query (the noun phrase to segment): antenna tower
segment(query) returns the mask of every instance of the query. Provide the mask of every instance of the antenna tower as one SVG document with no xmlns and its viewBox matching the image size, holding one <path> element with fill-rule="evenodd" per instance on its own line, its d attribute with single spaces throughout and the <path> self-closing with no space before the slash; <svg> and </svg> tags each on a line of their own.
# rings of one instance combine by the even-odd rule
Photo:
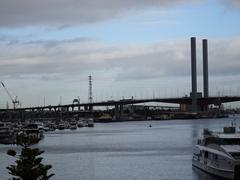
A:
<svg viewBox="0 0 240 180">
<path fill-rule="evenodd" d="M 89 94 L 88 98 L 90 104 L 91 103 L 93 102 L 92 91 L 92 76 L 90 75 L 88 76 L 89 80 L 89 93 L 88 96 Z"/>
</svg>

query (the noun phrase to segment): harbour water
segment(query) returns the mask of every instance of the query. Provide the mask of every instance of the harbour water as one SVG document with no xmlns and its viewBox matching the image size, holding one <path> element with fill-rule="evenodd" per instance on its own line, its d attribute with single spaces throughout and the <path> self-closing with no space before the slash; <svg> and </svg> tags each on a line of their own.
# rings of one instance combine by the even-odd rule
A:
<svg viewBox="0 0 240 180">
<path fill-rule="evenodd" d="M 197 170 L 193 169 L 191 163 L 192 153 L 192 149 L 196 142 L 198 137 L 202 132 L 203 128 L 208 128 L 212 130 L 217 130 L 221 131 L 224 126 L 231 124 L 232 118 L 224 119 L 206 119 L 184 120 L 124 122 L 114 123 L 96 123 L 94 128 L 82 128 L 75 130 L 60 130 L 45 134 L 45 138 L 36 146 L 45 151 L 43 155 L 44 159 L 44 164 L 49 164 L 53 165 L 52 171 L 55 173 L 53 180 L 124 180 L 216 180 L 216 178 Z M 14 164 L 15 158 L 6 155 L 6 151 L 11 148 L 18 149 L 18 147 L 11 145 L 0 145 L 0 171 L 1 179 L 5 180 L 9 178 L 6 166 Z M 240 121 L 237 120 L 237 124 L 240 125 Z"/>
</svg>

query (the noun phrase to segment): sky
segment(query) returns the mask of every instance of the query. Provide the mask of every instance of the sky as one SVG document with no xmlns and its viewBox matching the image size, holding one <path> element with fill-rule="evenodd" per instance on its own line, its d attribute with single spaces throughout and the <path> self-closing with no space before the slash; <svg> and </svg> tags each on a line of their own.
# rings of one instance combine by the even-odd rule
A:
<svg viewBox="0 0 240 180">
<path fill-rule="evenodd" d="M 119 1 L 113 0 L 45 0 L 41 1 L 25 0 L 0 0 L 0 79 L 5 85 L 13 97 L 17 96 L 21 103 L 22 107 L 63 104 L 72 103 L 73 99 L 78 98 L 83 102 L 88 102 L 88 76 L 92 74 L 93 84 L 93 102 L 113 99 L 116 100 L 124 98 L 148 98 L 181 97 L 189 94 L 191 90 L 190 37 L 197 37 L 197 45 L 198 92 L 202 92 L 202 39 L 208 39 L 209 61 L 209 79 L 210 95 L 240 95 L 240 59 L 240 22 L 240 0 L 123 0 Z M 0 91 L 0 108 L 6 108 L 6 102 L 11 102 L 5 90 L 1 86 Z"/>
</svg>

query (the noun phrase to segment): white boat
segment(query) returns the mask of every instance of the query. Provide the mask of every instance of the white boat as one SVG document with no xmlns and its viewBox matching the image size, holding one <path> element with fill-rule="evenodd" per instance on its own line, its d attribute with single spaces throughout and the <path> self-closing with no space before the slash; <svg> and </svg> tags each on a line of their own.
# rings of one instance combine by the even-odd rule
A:
<svg viewBox="0 0 240 180">
<path fill-rule="evenodd" d="M 36 124 L 39 130 L 43 131 L 44 129 L 44 124 L 41 122 L 36 122 L 33 124 Z"/>
<path fill-rule="evenodd" d="M 55 123 L 49 122 L 45 124 L 44 125 L 44 130 L 45 132 L 49 131 L 53 131 L 57 128 L 56 127 Z"/>
<path fill-rule="evenodd" d="M 83 119 L 79 119 L 77 123 L 77 125 L 79 128 L 84 127 L 84 120 Z"/>
<path fill-rule="evenodd" d="M 94 119 L 92 118 L 87 118 L 86 121 L 88 127 L 94 127 Z"/>
<path fill-rule="evenodd" d="M 58 129 L 60 130 L 64 130 L 65 128 L 65 123 L 64 122 L 60 122 L 58 125 Z"/>
<path fill-rule="evenodd" d="M 236 132 L 236 127 L 225 127 L 223 132 L 212 132 L 206 129 L 204 129 L 203 137 L 199 139 L 197 145 L 195 145 L 193 153 L 192 164 L 193 166 L 213 175 L 223 178 L 235 180 L 240 180 L 240 133 Z"/>
</svg>

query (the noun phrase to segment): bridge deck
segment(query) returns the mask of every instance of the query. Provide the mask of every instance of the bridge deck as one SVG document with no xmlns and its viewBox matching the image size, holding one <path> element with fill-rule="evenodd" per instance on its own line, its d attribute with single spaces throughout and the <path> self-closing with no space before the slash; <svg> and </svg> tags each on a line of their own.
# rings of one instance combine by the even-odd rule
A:
<svg viewBox="0 0 240 180">
<path fill-rule="evenodd" d="M 187 104 L 191 105 L 192 101 L 190 97 L 184 97 L 180 98 L 163 98 L 143 99 L 131 99 L 113 100 L 100 102 L 86 103 L 75 104 L 57 105 L 42 106 L 32 107 L 18 108 L 17 110 L 21 111 L 22 110 L 38 110 L 51 109 L 66 108 L 83 107 L 87 107 L 92 106 L 90 107 L 99 106 L 115 106 L 119 105 L 136 104 L 146 103 L 153 102 L 169 103 L 180 104 Z M 240 96 L 226 96 L 222 97 L 217 97 L 199 98 L 198 97 L 197 102 L 200 106 L 201 105 L 220 104 L 229 102 L 240 101 Z M 0 109 L 0 111 L 12 110 L 14 109 Z"/>
</svg>

